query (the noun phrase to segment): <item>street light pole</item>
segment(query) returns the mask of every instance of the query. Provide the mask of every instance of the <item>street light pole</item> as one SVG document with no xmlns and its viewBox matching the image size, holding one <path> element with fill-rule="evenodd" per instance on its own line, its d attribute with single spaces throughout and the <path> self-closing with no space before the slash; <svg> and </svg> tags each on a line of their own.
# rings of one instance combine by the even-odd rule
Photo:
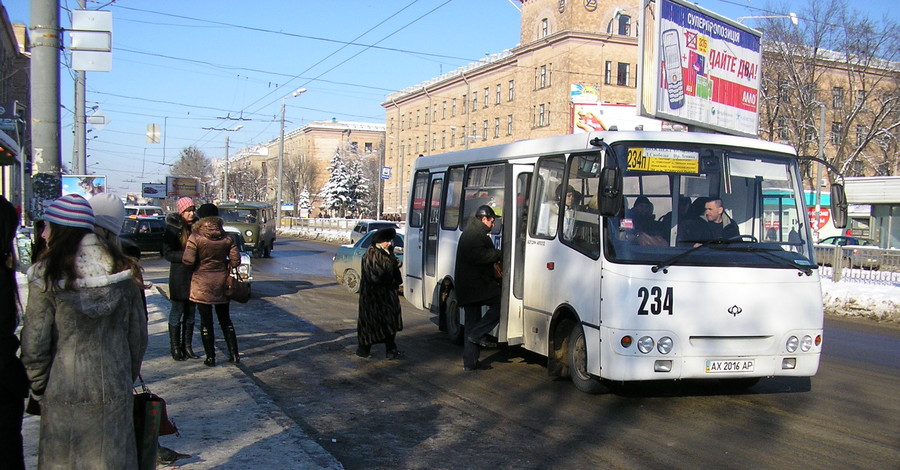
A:
<svg viewBox="0 0 900 470">
<path fill-rule="evenodd" d="M 282 208 L 282 189 L 283 171 L 284 149 L 285 108 L 285 101 L 288 96 L 283 96 L 281 106 L 280 137 L 278 163 L 277 176 L 276 199 L 276 228 L 281 228 Z M 299 88 L 291 94 L 291 97 L 296 97 L 308 90 L 305 88 Z"/>
<path fill-rule="evenodd" d="M 228 184 L 229 166 L 229 135 L 226 135 L 225 148 L 225 154 L 224 158 L 225 162 L 225 169 L 223 191 L 223 200 L 228 202 L 229 198 Z M 244 126 L 238 124 L 235 128 L 231 129 L 221 129 L 227 132 L 235 132 L 239 130 Z"/>
</svg>

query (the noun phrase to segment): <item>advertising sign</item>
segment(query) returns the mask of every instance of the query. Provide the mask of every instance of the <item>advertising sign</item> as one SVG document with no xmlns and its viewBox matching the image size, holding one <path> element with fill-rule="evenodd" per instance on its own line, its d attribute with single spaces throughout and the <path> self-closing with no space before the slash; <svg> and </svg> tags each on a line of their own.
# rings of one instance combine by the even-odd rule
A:
<svg viewBox="0 0 900 470">
<path fill-rule="evenodd" d="M 77 194 L 89 200 L 93 195 L 105 192 L 107 187 L 106 176 L 90 175 L 61 175 L 62 195 L 73 194 Z"/>
<path fill-rule="evenodd" d="M 166 197 L 200 197 L 200 184 L 198 178 L 188 177 L 166 177 Z"/>
<path fill-rule="evenodd" d="M 761 33 L 682 0 L 658 0 L 655 30 L 648 36 L 642 50 L 642 73 L 641 112 L 646 115 L 732 134 L 758 136 L 758 99 L 761 71 Z"/>
<path fill-rule="evenodd" d="M 141 197 L 146 198 L 165 198 L 167 191 L 166 184 L 162 184 L 142 183 L 142 192 Z"/>
</svg>

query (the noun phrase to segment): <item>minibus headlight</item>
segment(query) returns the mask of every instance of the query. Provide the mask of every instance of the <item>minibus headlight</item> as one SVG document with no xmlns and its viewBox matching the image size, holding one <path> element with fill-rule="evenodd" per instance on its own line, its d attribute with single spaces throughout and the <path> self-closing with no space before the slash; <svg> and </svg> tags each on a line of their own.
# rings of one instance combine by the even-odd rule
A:
<svg viewBox="0 0 900 470">
<path fill-rule="evenodd" d="M 654 346 L 654 340 L 648 336 L 643 336 L 638 341 L 638 348 L 640 352 L 646 354 L 652 351 Z"/>
<path fill-rule="evenodd" d="M 797 349 L 799 345 L 799 340 L 796 336 L 792 336 L 787 340 L 786 344 L 786 348 L 787 352 L 792 353 L 796 352 Z"/>
<path fill-rule="evenodd" d="M 805 336 L 804 336 L 801 343 L 800 348 L 803 352 L 807 352 L 811 349 L 813 340 L 812 340 L 811 336 L 807 335 Z"/>
<path fill-rule="evenodd" d="M 673 340 L 669 337 L 666 336 L 659 339 L 657 346 L 658 352 L 664 355 L 670 353 L 673 347 Z"/>
</svg>

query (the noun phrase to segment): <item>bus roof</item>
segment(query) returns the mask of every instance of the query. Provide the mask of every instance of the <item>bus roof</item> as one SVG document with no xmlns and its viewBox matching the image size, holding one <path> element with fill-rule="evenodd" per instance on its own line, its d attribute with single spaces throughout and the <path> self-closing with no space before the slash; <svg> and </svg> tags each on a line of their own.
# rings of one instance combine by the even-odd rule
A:
<svg viewBox="0 0 900 470">
<path fill-rule="evenodd" d="M 611 144 L 621 141 L 667 142 L 709 144 L 745 148 L 750 148 L 778 153 L 788 154 L 796 156 L 796 151 L 791 146 L 758 139 L 720 134 L 688 132 L 638 131 L 606 131 L 563 135 L 531 140 L 523 140 L 512 143 L 426 156 L 416 159 L 415 168 L 441 167 L 480 161 L 492 161 L 531 157 L 564 152 L 597 149 L 589 142 L 595 138 L 600 138 Z"/>
</svg>

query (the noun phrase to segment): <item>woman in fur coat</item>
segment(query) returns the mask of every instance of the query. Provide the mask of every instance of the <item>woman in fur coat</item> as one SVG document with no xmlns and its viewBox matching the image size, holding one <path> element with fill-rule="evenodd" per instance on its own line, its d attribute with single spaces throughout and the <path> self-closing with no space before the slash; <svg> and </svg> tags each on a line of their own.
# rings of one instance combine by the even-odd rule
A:
<svg viewBox="0 0 900 470">
<path fill-rule="evenodd" d="M 395 343 L 395 334 L 403 329 L 399 296 L 399 287 L 402 282 L 399 260 L 392 254 L 392 246 L 396 233 L 394 228 L 379 229 L 373 236 L 371 244 L 362 258 L 358 318 L 358 348 L 356 354 L 361 357 L 370 357 L 370 349 L 372 344 L 385 343 L 387 359 L 395 359 L 402 355 Z"/>
<path fill-rule="evenodd" d="M 240 255 L 234 240 L 223 230 L 224 220 L 218 216 L 218 208 L 212 204 L 202 204 L 197 211 L 199 219 L 194 225 L 183 254 L 183 263 L 194 270 L 191 280 L 190 301 L 196 304 L 201 318 L 201 336 L 206 356 L 204 364 L 208 366 L 215 366 L 215 340 L 212 317 L 213 305 L 229 352 L 229 362 L 237 363 L 240 361 L 235 330 L 230 315 L 229 299 L 224 296 L 226 278 L 231 270 L 240 265 Z"/>
<path fill-rule="evenodd" d="M 200 357 L 193 352 L 192 341 L 195 322 L 195 305 L 189 299 L 192 267 L 184 265 L 182 261 L 184 249 L 196 218 L 194 201 L 188 197 L 181 197 L 176 203 L 176 212 L 168 214 L 165 219 L 167 224 L 163 240 L 163 257 L 170 262 L 169 279 L 169 294 L 171 305 L 169 320 L 170 354 L 174 360 L 181 361 L 188 358 L 195 359 Z"/>
<path fill-rule="evenodd" d="M 38 465 L 40 469 L 73 468 L 106 468 L 129 469 L 137 467 L 137 450 L 134 432 L 132 384 L 138 375 L 147 343 L 147 323 L 142 296 L 142 275 L 137 261 L 123 254 L 120 247 L 94 235 L 94 217 L 91 207 L 85 199 L 76 195 L 68 195 L 55 200 L 45 211 L 45 227 L 41 236 L 47 241 L 47 248 L 28 272 L 29 292 L 22 333 L 22 358 L 31 382 L 31 394 L 40 404 L 41 411 Z"/>
</svg>

